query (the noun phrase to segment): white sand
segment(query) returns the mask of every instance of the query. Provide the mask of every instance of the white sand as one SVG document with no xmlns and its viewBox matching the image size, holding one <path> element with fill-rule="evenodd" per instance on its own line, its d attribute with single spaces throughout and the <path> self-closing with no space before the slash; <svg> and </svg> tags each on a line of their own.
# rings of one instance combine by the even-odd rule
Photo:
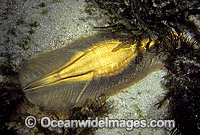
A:
<svg viewBox="0 0 200 135">
<path fill-rule="evenodd" d="M 163 98 L 165 92 L 164 91 L 161 87 L 161 85 L 160 81 L 164 79 L 161 78 L 167 73 L 165 71 L 160 70 L 150 74 L 146 77 L 132 86 L 123 90 L 123 92 L 109 98 L 108 100 L 113 101 L 114 101 L 114 104 L 115 108 L 113 112 L 107 116 L 111 119 L 132 119 L 136 120 L 141 119 L 145 119 L 148 121 L 155 119 L 162 119 L 164 118 L 166 114 L 165 112 L 167 111 L 165 107 L 161 109 L 157 110 L 156 106 L 153 106 L 157 103 Z M 97 135 L 106 134 L 112 134 L 110 133 L 117 135 L 126 134 L 132 135 L 139 134 L 139 132 L 146 135 L 157 134 L 161 135 L 162 134 L 167 134 L 167 130 L 166 132 L 163 128 L 139 128 L 141 129 L 136 128 L 131 131 L 128 131 L 125 129 L 116 128 L 110 129 L 103 128 L 96 131 Z"/>
<path fill-rule="evenodd" d="M 2 11 L 7 13 L 6 8 L 11 8 L 12 14 L 7 15 L 8 19 L 2 20 L 2 25 L 0 25 L 1 34 L 0 37 L 2 46 L 1 51 L 6 48 L 11 56 L 12 60 L 12 66 L 15 68 L 21 63 L 22 59 L 27 59 L 36 55 L 62 47 L 73 40 L 92 35 L 98 32 L 92 28 L 95 26 L 104 26 L 107 22 L 107 17 L 101 17 L 103 16 L 98 10 L 94 11 L 92 17 L 84 11 L 86 4 L 84 1 L 79 1 L 69 0 L 61 2 L 46 1 L 36 0 L 34 1 L 30 0 L 13 3 L 10 3 L 5 0 L 1 4 Z M 34 23 L 35 21 L 38 26 L 31 28 L 35 32 L 31 35 L 27 32 L 31 30 L 30 23 Z M 31 38 L 27 45 L 25 45 L 28 49 L 24 51 L 23 46 L 25 40 L 27 40 L 27 36 Z M 17 20 L 24 20 L 23 24 L 16 25 Z M 45 3 L 45 7 L 38 6 L 43 2 Z M 12 30 L 14 30 L 16 34 L 7 33 Z M 45 10 L 49 11 L 45 14 L 41 14 Z"/>
</svg>

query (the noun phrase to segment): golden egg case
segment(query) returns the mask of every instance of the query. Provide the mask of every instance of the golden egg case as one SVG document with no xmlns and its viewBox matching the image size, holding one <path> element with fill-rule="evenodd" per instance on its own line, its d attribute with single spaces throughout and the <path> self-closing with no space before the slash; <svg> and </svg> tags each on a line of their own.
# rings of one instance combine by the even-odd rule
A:
<svg viewBox="0 0 200 135">
<path fill-rule="evenodd" d="M 162 61 L 165 56 L 158 53 L 153 53 L 146 49 L 146 45 L 150 43 L 149 47 L 154 49 L 158 42 L 154 41 L 150 42 L 148 38 L 134 44 L 127 43 L 121 47 L 122 41 L 119 41 L 117 37 L 107 33 L 102 33 L 93 36 L 77 40 L 67 46 L 48 53 L 42 54 L 35 58 L 24 62 L 20 74 L 20 79 L 21 85 L 26 96 L 31 102 L 47 109 L 55 109 L 64 110 L 71 109 L 75 107 L 81 107 L 102 95 L 106 96 L 110 96 L 118 92 L 124 88 L 140 80 L 151 72 L 163 67 Z"/>
</svg>

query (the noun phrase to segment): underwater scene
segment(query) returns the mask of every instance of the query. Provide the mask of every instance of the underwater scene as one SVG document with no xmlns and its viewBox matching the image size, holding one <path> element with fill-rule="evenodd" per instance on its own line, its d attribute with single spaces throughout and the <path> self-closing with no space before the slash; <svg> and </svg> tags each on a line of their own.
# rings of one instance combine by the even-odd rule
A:
<svg viewBox="0 0 200 135">
<path fill-rule="evenodd" d="M 0 0 L 0 7 L 0 120 L 0 135 L 44 135 L 48 134 L 71 135 L 150 135 L 200 135 L 200 2 L 196 0 L 84 0 Z"/>
</svg>

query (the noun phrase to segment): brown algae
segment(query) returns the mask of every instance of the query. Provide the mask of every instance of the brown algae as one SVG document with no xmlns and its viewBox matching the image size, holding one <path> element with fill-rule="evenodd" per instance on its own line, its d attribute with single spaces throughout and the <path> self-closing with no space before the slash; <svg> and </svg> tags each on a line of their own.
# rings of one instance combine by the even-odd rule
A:
<svg viewBox="0 0 200 135">
<path fill-rule="evenodd" d="M 20 74 L 20 81 L 27 98 L 32 102 L 47 109 L 70 109 L 76 107 L 81 107 L 90 102 L 103 95 L 108 96 L 115 94 L 124 88 L 138 81 L 154 70 L 162 68 L 163 64 L 162 63 L 164 56 L 160 54 L 148 51 L 149 49 L 153 49 L 160 43 L 154 40 L 144 39 L 133 44 L 126 43 L 128 44 L 121 45 L 123 42 L 112 37 L 111 35 L 103 33 L 104 34 L 98 34 L 92 37 L 81 39 L 70 44 L 65 47 L 39 56 L 24 63 L 23 67 Z M 148 43 L 148 49 L 145 48 Z"/>
</svg>

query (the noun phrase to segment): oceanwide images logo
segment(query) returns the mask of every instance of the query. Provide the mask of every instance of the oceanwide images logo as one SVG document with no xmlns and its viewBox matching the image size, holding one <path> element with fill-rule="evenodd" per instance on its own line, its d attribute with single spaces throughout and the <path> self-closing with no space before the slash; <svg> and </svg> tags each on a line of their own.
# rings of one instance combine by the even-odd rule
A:
<svg viewBox="0 0 200 135">
<path fill-rule="evenodd" d="M 94 119 L 93 119 L 89 117 L 88 118 L 87 120 L 57 120 L 53 119 L 53 120 L 48 117 L 43 117 L 40 121 L 41 126 L 44 128 L 50 128 L 48 127 L 57 128 L 80 128 L 126 128 L 126 130 L 132 130 L 135 128 L 147 128 L 151 127 L 154 128 L 159 127 L 157 128 L 167 127 L 171 128 L 175 127 L 175 123 L 174 120 L 151 120 L 148 125 L 146 120 L 139 120 L 127 119 L 129 120 L 121 119 L 110 119 L 107 117 L 103 118 L 105 119 L 100 119 L 97 117 Z M 28 116 L 25 120 L 25 125 L 29 128 L 34 128 L 34 127 L 36 124 L 36 118 L 33 116 Z"/>
</svg>

